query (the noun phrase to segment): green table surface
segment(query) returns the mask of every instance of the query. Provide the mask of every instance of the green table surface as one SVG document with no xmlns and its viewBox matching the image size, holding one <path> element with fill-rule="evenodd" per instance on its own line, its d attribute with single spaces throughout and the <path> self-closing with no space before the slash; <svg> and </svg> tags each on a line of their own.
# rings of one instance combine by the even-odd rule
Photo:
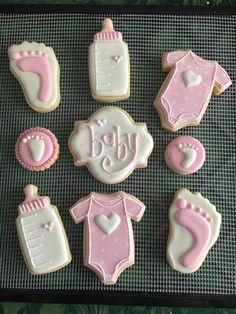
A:
<svg viewBox="0 0 236 314">
<path fill-rule="evenodd" d="M 6 303 L 0 303 L 0 314 L 56 314 L 77 314 L 81 313 L 112 314 L 118 313 L 121 314 L 152 314 L 156 313 L 167 314 L 223 314 L 229 313 L 230 314 L 236 314 L 236 309 L 228 309 L 218 308 L 214 309 L 194 308 L 183 308 L 181 307 L 177 308 L 145 306 L 126 306 L 104 305 L 55 304 L 49 304 L 17 303 Z M 236 0 L 161 0 L 96 0 L 0 0 L 0 4 L 78 4 L 103 5 L 107 4 L 126 5 L 198 5 L 207 6 L 211 5 L 236 6 Z"/>
</svg>

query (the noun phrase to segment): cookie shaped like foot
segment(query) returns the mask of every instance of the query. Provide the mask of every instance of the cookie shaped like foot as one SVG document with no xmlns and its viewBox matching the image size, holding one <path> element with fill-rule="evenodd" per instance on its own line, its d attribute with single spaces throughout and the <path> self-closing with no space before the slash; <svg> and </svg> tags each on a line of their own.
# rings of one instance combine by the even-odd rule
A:
<svg viewBox="0 0 236 314">
<path fill-rule="evenodd" d="M 206 212 L 199 208 L 195 208 L 192 203 L 187 204 L 187 202 L 183 199 L 178 199 L 178 205 L 179 209 L 175 215 L 176 222 L 184 227 L 192 234 L 193 238 L 193 244 L 181 257 L 181 264 L 187 268 L 191 268 L 195 266 L 203 254 L 206 248 L 211 236 L 211 228 L 210 223 L 212 220 Z"/>
<path fill-rule="evenodd" d="M 47 102 L 50 99 L 52 91 L 52 76 L 50 67 L 48 61 L 48 55 L 40 51 L 26 51 L 18 52 L 16 51 L 11 54 L 11 59 L 17 61 L 17 65 L 20 70 L 24 72 L 29 72 L 34 73 L 38 75 L 40 79 L 40 87 L 38 95 L 39 100 L 43 102 Z"/>
<path fill-rule="evenodd" d="M 189 144 L 183 143 L 184 144 L 180 143 L 182 144 L 178 144 L 178 147 L 181 152 L 185 155 L 185 159 L 182 164 L 182 165 L 184 168 L 188 168 L 192 166 L 195 161 L 197 157 L 197 153 L 198 147 L 195 146 L 190 143 Z"/>
</svg>

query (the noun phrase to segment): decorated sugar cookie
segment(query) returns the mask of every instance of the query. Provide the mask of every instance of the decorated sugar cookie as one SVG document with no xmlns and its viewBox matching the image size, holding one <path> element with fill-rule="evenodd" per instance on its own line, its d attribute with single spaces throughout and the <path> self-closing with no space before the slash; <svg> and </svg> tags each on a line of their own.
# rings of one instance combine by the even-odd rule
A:
<svg viewBox="0 0 236 314">
<path fill-rule="evenodd" d="M 84 264 L 95 272 L 103 283 L 107 285 L 115 284 L 119 276 L 126 268 L 134 264 L 134 241 L 131 220 L 140 221 L 143 215 L 146 206 L 136 198 L 123 192 L 119 192 L 111 194 L 99 194 L 94 192 L 82 198 L 70 208 L 70 213 L 76 224 L 84 221 Z"/>
<path fill-rule="evenodd" d="M 162 64 L 163 70 L 169 72 L 169 73 L 160 90 L 155 100 L 154 105 L 160 115 L 162 126 L 167 129 L 174 132 L 184 127 L 199 124 L 211 98 L 212 93 L 218 95 L 228 88 L 232 83 L 230 78 L 224 69 L 215 61 L 205 60 L 198 56 L 190 50 L 188 51 L 176 51 L 163 54 Z"/>
<path fill-rule="evenodd" d="M 47 196 L 39 196 L 37 187 L 33 185 L 27 185 L 24 190 L 25 196 L 25 201 L 19 205 L 18 212 L 19 210 L 19 215 L 16 220 L 17 231 L 22 252 L 29 271 L 33 274 L 43 274 L 55 271 L 67 265 L 71 260 L 71 255 L 68 242 L 62 222 L 57 209 L 54 205 L 51 205 L 50 200 Z"/>
<path fill-rule="evenodd" d="M 203 166 L 205 159 L 205 150 L 202 144 L 196 139 L 190 136 L 180 136 L 169 143 L 166 149 L 165 154 L 165 159 L 167 164 L 169 168 L 178 173 L 184 175 L 193 173 L 199 170 Z"/>
<path fill-rule="evenodd" d="M 129 176 L 135 168 L 139 168 L 146 167 L 148 158 L 152 151 L 153 147 L 153 140 L 151 136 L 148 132 L 145 123 L 137 123 L 122 109 L 115 107 L 103 107 L 95 112 L 87 121 L 76 121 L 74 130 L 71 135 L 69 141 L 69 148 L 74 157 L 74 163 L 78 166 L 86 165 L 91 173 L 98 180 L 104 183 L 112 184 L 120 182 Z"/>
<path fill-rule="evenodd" d="M 182 189 L 176 192 L 174 200 L 169 210 L 169 235 L 167 247 L 167 259 L 170 265 L 176 270 L 183 273 L 192 273 L 199 269 L 211 248 L 215 243 L 219 235 L 221 223 L 221 214 L 217 212 L 215 206 L 209 202 L 209 200 L 202 197 L 201 193 L 192 193 L 186 189 Z"/>
<path fill-rule="evenodd" d="M 102 22 L 102 31 L 94 35 L 94 42 L 90 45 L 89 52 L 89 72 L 91 93 L 93 98 L 98 101 L 109 102 L 113 102 L 128 98 L 130 93 L 129 53 L 127 44 L 123 41 L 121 32 L 114 31 L 111 19 L 107 18 Z"/>
<path fill-rule="evenodd" d="M 20 164 L 24 167 L 29 170 L 36 171 L 40 171 L 44 170 L 49 167 L 57 160 L 59 153 L 59 146 L 56 138 L 54 134 L 50 131 L 44 128 L 31 128 L 21 133 L 17 140 L 16 145 L 16 157 Z"/>
<path fill-rule="evenodd" d="M 19 82 L 22 87 L 27 102 L 32 109 L 39 112 L 49 112 L 55 109 L 60 104 L 60 68 L 54 52 L 52 48 L 48 47 L 41 43 L 40 44 L 35 42 L 30 43 L 26 41 L 19 45 L 13 45 L 8 49 L 8 53 L 10 62 L 10 70 Z"/>
</svg>

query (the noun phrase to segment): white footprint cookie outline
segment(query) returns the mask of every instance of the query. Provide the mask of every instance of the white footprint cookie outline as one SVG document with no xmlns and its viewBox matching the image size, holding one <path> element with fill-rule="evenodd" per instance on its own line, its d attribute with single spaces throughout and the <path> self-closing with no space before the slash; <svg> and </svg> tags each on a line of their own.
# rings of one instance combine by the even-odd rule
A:
<svg viewBox="0 0 236 314">
<path fill-rule="evenodd" d="M 50 66 L 48 62 L 48 55 L 40 50 L 32 51 L 34 50 L 23 51 L 15 51 L 11 53 L 11 59 L 17 61 L 17 66 L 21 71 L 26 72 L 30 72 L 38 75 L 40 80 L 40 85 L 38 93 L 38 97 L 41 102 L 46 102 L 50 99 L 52 91 L 52 79 L 51 70 Z"/>
<path fill-rule="evenodd" d="M 167 260 L 172 268 L 183 273 L 192 273 L 199 269 L 202 264 L 205 260 L 209 251 L 219 237 L 221 222 L 221 214 L 217 212 L 215 206 L 210 203 L 208 199 L 202 197 L 201 193 L 192 193 L 186 189 L 181 189 L 176 192 L 174 200 L 171 205 L 169 211 L 169 232 L 166 255 L 167 256 Z"/>
<path fill-rule="evenodd" d="M 176 146 L 178 147 L 180 152 L 181 152 L 185 155 L 185 159 L 182 164 L 182 167 L 186 169 L 192 166 L 196 160 L 197 156 L 198 147 L 190 143 L 180 143 Z"/>
<path fill-rule="evenodd" d="M 32 158 L 35 162 L 39 162 L 42 158 L 44 154 L 45 148 L 45 143 L 43 137 L 44 136 L 34 135 L 29 135 L 22 139 L 23 143 L 27 144 L 27 146 L 29 149 L 31 153 Z"/>
</svg>

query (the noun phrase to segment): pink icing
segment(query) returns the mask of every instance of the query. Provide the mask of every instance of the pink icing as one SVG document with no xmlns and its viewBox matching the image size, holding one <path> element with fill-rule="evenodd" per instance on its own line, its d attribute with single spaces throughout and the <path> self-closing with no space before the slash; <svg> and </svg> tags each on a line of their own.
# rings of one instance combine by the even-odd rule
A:
<svg viewBox="0 0 236 314">
<path fill-rule="evenodd" d="M 163 58 L 163 68 L 172 68 L 169 74 L 164 88 L 162 88 L 155 101 L 155 105 L 162 114 L 164 118 L 163 125 L 171 129 L 180 129 L 182 124 L 191 125 L 191 122 L 199 123 L 205 111 L 205 104 L 208 103 L 214 87 L 217 87 L 222 92 L 232 84 L 231 80 L 226 72 L 218 63 L 202 59 L 191 51 L 176 51 L 165 54 Z M 191 71 L 191 77 L 195 82 L 193 86 L 188 86 L 184 78 L 184 72 Z"/>
<path fill-rule="evenodd" d="M 22 52 L 14 52 L 11 54 L 11 58 L 18 61 L 17 65 L 21 71 L 26 72 L 30 72 L 34 73 L 38 75 L 40 79 L 40 87 L 38 96 L 39 100 L 45 102 L 49 101 L 50 98 L 52 93 L 52 75 L 49 63 L 46 54 L 39 51 L 33 52 L 35 51 L 24 51 Z"/>
<path fill-rule="evenodd" d="M 192 234 L 193 238 L 193 243 L 191 247 L 181 256 L 181 263 L 184 267 L 189 268 L 194 267 L 201 257 L 209 241 L 211 234 L 211 227 L 209 223 L 210 219 L 206 213 L 200 213 L 190 209 L 191 208 L 182 208 L 176 212 L 175 218 L 177 222 L 188 230 Z M 182 199 L 177 200 L 177 205 L 186 201 Z M 189 206 L 193 209 L 195 207 L 191 204 L 193 206 Z"/>
<path fill-rule="evenodd" d="M 205 159 L 205 150 L 202 144 L 196 139 L 190 136 L 181 136 L 176 138 L 169 143 L 166 149 L 166 157 L 168 166 L 174 171 L 181 174 L 190 174 L 195 172 L 199 170 L 203 166 Z M 185 167 L 183 166 L 187 160 L 190 156 L 186 153 L 184 153 L 184 150 L 193 150 L 192 162 L 189 160 L 190 167 Z"/>
<path fill-rule="evenodd" d="M 102 31 L 95 34 L 94 37 L 94 41 L 105 40 L 113 40 L 111 41 L 117 40 L 121 41 L 122 39 L 122 34 L 119 32 L 114 31 L 113 27 L 113 23 L 111 19 L 107 18 L 106 17 L 102 23 Z"/>
<path fill-rule="evenodd" d="M 20 134 L 17 140 L 16 147 L 16 157 L 22 166 L 23 166 L 29 170 L 44 170 L 46 165 L 54 163 L 57 157 L 58 153 L 58 145 L 57 140 L 53 133 L 46 129 L 42 128 L 32 128 L 27 130 Z M 38 136 L 43 139 L 45 146 L 44 152 L 41 159 L 39 161 L 35 161 L 32 159 L 32 155 L 30 150 L 28 146 L 24 141 L 29 135 L 30 137 L 34 136 L 34 137 Z"/>
<path fill-rule="evenodd" d="M 85 265 L 94 270 L 105 284 L 113 284 L 115 283 L 120 272 L 132 265 L 134 258 L 134 249 L 131 219 L 139 221 L 144 213 L 145 207 L 139 200 L 123 192 L 120 192 L 108 195 L 93 193 L 79 200 L 70 210 L 71 215 L 75 222 L 78 223 L 85 220 L 85 230 L 86 240 L 85 238 L 84 261 Z M 109 234 L 105 233 L 99 226 L 96 221 L 98 215 L 105 215 L 108 219 L 113 215 L 119 215 L 119 223 L 116 224 L 116 228 Z"/>
</svg>

